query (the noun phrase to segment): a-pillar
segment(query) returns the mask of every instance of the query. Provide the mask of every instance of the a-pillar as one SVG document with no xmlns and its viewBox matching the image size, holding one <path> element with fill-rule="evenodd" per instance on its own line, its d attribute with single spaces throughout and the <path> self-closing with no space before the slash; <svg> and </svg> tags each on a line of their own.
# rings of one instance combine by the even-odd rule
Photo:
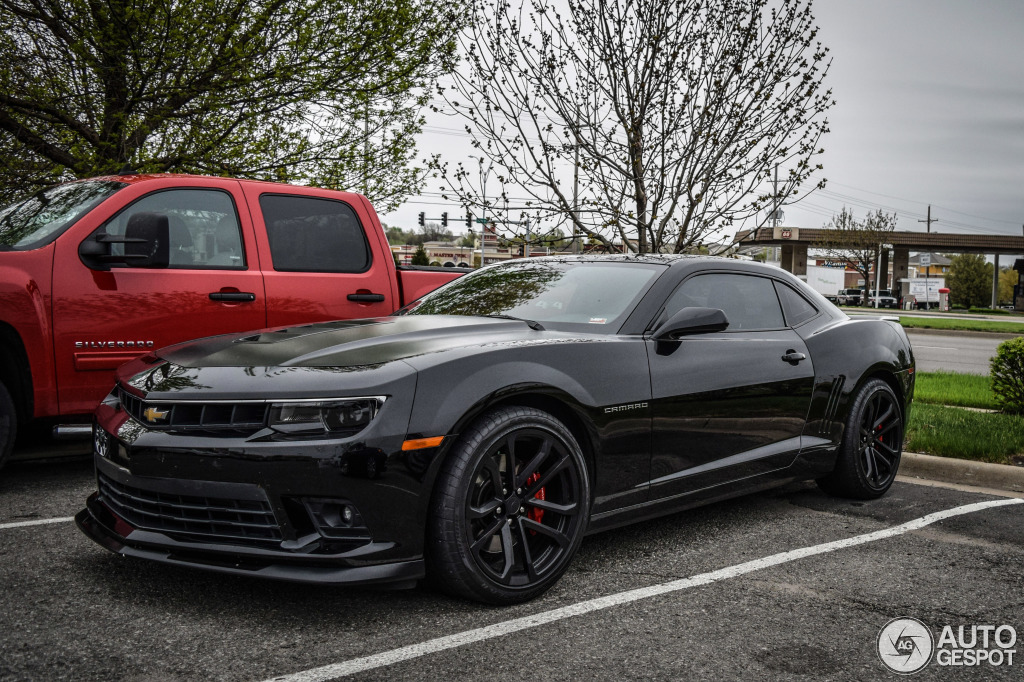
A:
<svg viewBox="0 0 1024 682">
<path fill-rule="evenodd" d="M 901 282 L 909 278 L 909 248 L 905 247 L 894 247 L 893 252 L 893 271 L 892 282 L 893 296 L 899 299 L 903 294 L 902 286 Z"/>
</svg>

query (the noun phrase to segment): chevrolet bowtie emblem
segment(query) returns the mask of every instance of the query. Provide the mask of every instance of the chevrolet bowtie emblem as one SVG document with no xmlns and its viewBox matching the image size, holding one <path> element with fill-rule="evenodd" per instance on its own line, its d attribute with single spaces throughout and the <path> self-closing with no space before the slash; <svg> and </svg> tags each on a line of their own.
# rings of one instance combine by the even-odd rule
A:
<svg viewBox="0 0 1024 682">
<path fill-rule="evenodd" d="M 153 423 L 161 421 L 169 414 L 169 410 L 159 410 L 158 408 L 150 406 L 143 413 L 143 415 L 148 422 Z"/>
</svg>

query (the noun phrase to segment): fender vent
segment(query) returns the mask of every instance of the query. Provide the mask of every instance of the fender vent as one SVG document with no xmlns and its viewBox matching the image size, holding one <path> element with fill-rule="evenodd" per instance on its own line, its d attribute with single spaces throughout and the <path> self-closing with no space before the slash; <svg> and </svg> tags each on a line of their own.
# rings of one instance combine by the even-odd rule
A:
<svg viewBox="0 0 1024 682">
<path fill-rule="evenodd" d="M 840 375 L 834 379 L 832 383 L 828 400 L 821 423 L 819 433 L 825 435 L 830 433 L 838 407 L 838 405 L 845 379 L 845 375 Z"/>
</svg>

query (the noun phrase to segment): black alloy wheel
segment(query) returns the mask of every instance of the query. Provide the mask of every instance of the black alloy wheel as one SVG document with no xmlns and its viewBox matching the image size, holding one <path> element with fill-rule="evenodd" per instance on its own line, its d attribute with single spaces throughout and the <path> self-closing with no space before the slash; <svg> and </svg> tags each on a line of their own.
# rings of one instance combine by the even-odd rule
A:
<svg viewBox="0 0 1024 682">
<path fill-rule="evenodd" d="M 431 522 L 431 541 L 428 554 L 431 576 L 449 593 L 494 604 L 512 604 L 532 599 L 548 589 L 565 572 L 583 537 L 589 512 L 590 490 L 586 465 L 581 450 L 569 430 L 548 413 L 528 407 L 504 407 L 486 414 L 464 433 L 442 467 L 435 492 Z"/>
<path fill-rule="evenodd" d="M 858 499 L 874 499 L 884 494 L 892 484 L 900 464 L 904 434 L 903 414 L 897 397 L 888 384 L 879 379 L 872 379 L 861 388 L 854 399 L 848 416 L 835 470 L 818 481 L 820 487 L 831 494 Z"/>
</svg>

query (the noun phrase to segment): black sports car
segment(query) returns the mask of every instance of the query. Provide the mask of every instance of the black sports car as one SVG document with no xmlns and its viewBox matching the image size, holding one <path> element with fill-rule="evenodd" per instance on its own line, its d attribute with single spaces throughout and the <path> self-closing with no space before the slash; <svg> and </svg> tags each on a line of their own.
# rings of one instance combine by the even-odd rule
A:
<svg viewBox="0 0 1024 682">
<path fill-rule="evenodd" d="M 512 603 L 536 597 L 565 571 L 585 534 L 798 479 L 816 479 L 828 492 L 858 498 L 879 497 L 890 487 L 897 469 L 914 385 L 914 358 L 908 339 L 895 320 L 852 320 L 799 280 L 774 267 L 725 259 L 649 255 L 518 260 L 468 274 L 385 318 L 332 322 L 205 339 L 162 349 L 121 368 L 115 389 L 97 411 L 94 443 L 98 488 L 76 520 L 85 533 L 112 552 L 228 573 L 335 584 L 412 583 L 428 574 L 453 594 L 494 603 Z"/>
</svg>

